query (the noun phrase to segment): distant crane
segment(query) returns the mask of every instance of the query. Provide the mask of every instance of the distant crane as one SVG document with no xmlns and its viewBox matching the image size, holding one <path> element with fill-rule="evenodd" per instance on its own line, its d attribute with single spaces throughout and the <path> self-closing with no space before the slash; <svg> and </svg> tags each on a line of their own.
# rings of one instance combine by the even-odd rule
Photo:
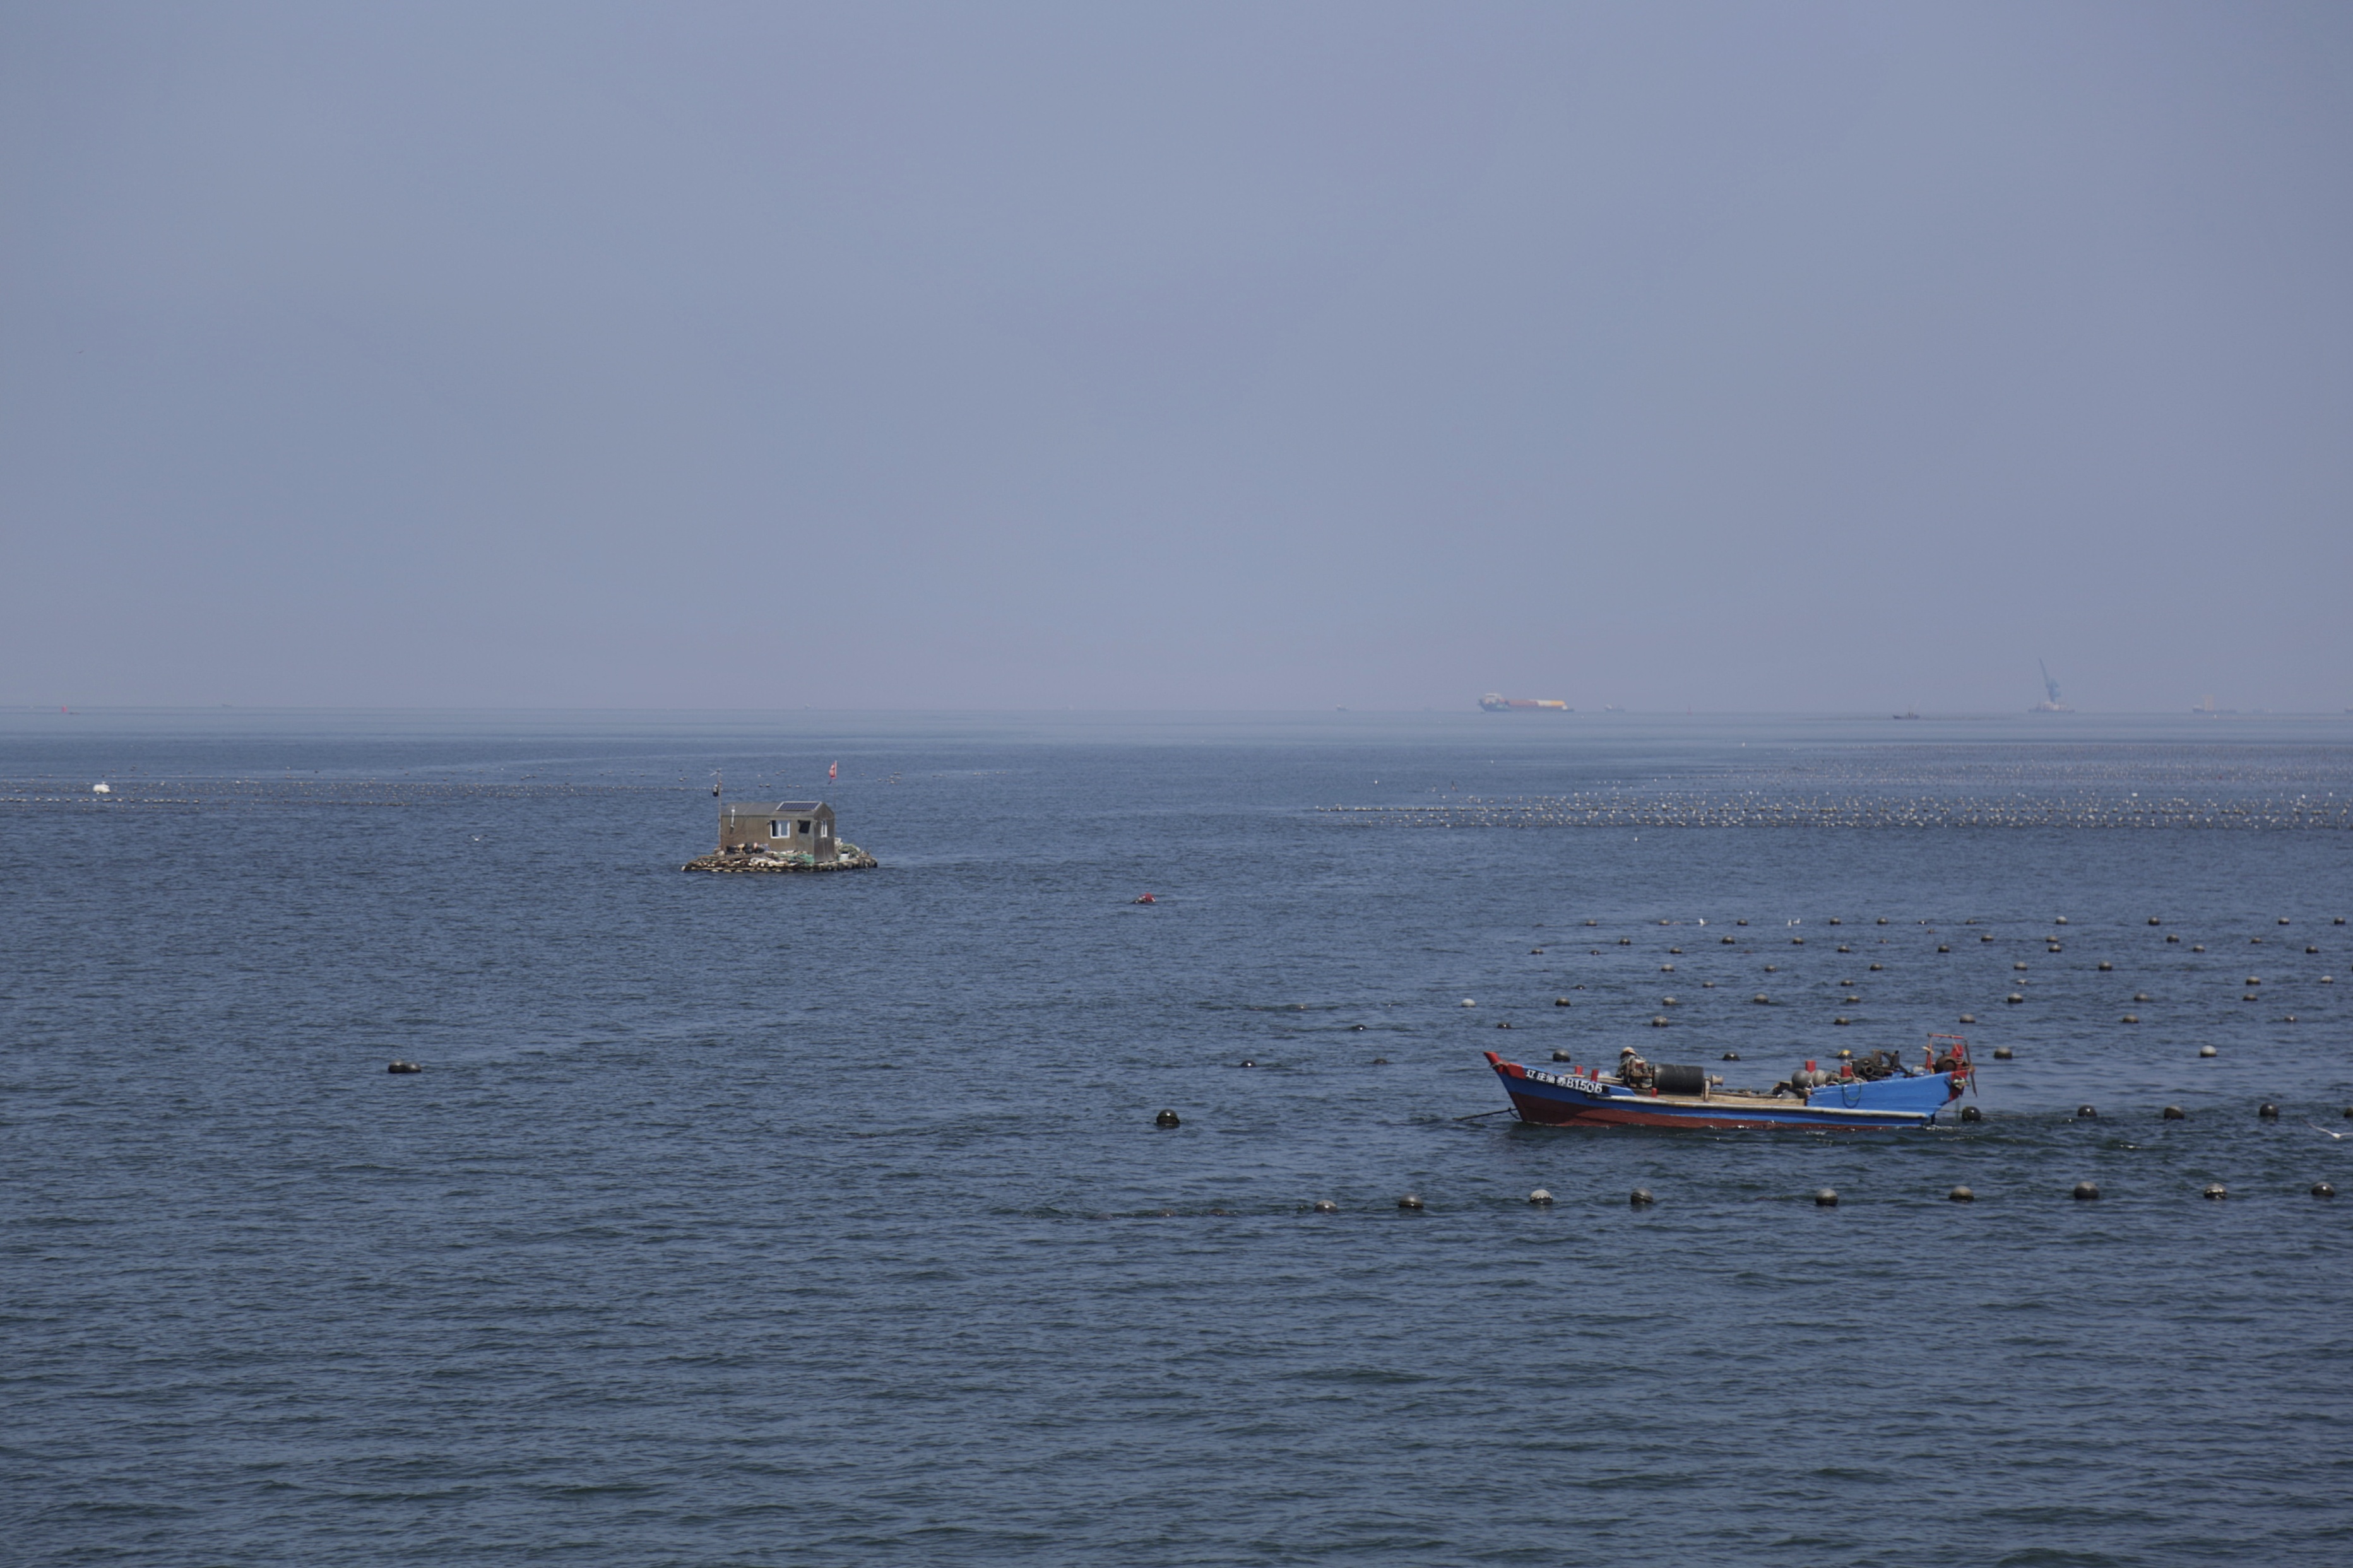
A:
<svg viewBox="0 0 2353 1568">
<path fill-rule="evenodd" d="M 2073 711 L 2062 701 L 2060 684 L 2051 675 L 2045 662 L 2038 658 L 2038 664 L 2046 691 L 2046 700 L 2033 707 L 2029 711 L 2060 713 Z"/>
</svg>

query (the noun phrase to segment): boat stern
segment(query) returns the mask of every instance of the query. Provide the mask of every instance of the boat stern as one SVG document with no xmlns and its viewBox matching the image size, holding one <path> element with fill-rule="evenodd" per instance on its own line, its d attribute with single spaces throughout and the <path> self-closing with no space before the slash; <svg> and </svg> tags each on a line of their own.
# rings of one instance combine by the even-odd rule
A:
<svg viewBox="0 0 2353 1568">
<path fill-rule="evenodd" d="M 1811 1091 L 1805 1101 L 1810 1109 L 1855 1110 L 1934 1116 L 1959 1094 L 1954 1074 L 1948 1072 L 1915 1077 L 1897 1077 L 1875 1080 L 1841 1079 Z"/>
</svg>

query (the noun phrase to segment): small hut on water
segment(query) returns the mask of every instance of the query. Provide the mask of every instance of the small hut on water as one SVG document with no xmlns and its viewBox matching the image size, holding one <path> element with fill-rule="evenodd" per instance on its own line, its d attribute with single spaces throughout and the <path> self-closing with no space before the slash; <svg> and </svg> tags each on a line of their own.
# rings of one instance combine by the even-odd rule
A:
<svg viewBox="0 0 2353 1568">
<path fill-rule="evenodd" d="M 689 870 L 842 869 L 872 868 L 877 862 L 838 837 L 834 809 L 822 801 L 729 802 L 720 806 L 718 851 L 688 863 Z"/>
<path fill-rule="evenodd" d="M 833 859 L 838 847 L 833 809 L 824 802 L 783 802 L 766 803 L 732 803 L 722 805 L 719 848 L 723 853 L 732 850 L 811 854 L 821 859 Z"/>
</svg>

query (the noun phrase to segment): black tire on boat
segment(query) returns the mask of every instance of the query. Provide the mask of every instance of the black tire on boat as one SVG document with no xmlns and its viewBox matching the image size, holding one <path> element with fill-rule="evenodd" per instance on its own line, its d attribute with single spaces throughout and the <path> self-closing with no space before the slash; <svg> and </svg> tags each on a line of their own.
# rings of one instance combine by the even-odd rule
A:
<svg viewBox="0 0 2353 1568">
<path fill-rule="evenodd" d="M 1656 1088 L 1661 1094 L 1698 1096 L 1705 1091 L 1707 1076 L 1703 1068 L 1697 1066 L 1672 1064 L 1660 1064 L 1656 1069 Z"/>
</svg>

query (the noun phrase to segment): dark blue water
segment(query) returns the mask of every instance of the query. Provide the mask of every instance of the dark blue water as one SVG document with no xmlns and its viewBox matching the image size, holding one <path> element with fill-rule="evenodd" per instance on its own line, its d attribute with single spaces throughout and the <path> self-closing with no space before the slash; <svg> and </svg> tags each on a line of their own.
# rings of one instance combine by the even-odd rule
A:
<svg viewBox="0 0 2353 1568">
<path fill-rule="evenodd" d="M 684 720 L 0 715 L 0 1559 L 26 1563 L 2168 1563 L 2353 1560 L 2353 1202 L 2308 1194 L 2353 1176 L 2349 1015 L 2353 837 L 2311 805 L 2353 794 L 2353 731 L 2326 722 L 1850 723 L 1511 718 Z M 1461 1119 L 1504 1103 L 1481 1052 L 1701 1061 L 1757 1085 L 1842 1047 L 1915 1049 L 1932 1029 L 1968 1034 L 1983 1061 L 1983 1124 L 1900 1135 L 1577 1133 Z M 733 796 L 822 794 L 881 870 L 821 877 L 691 877 L 677 867 L 711 846 L 714 767 Z M 1848 801 L 1826 826 L 1676 826 L 1679 802 Z M 1651 804 L 1645 826 L 1554 826 L 1537 820 L 1578 790 Z M 2198 826 L 2114 826 L 2141 793 L 2202 801 Z M 1974 802 L 1979 825 L 1873 826 L 1936 800 Z"/>
</svg>

